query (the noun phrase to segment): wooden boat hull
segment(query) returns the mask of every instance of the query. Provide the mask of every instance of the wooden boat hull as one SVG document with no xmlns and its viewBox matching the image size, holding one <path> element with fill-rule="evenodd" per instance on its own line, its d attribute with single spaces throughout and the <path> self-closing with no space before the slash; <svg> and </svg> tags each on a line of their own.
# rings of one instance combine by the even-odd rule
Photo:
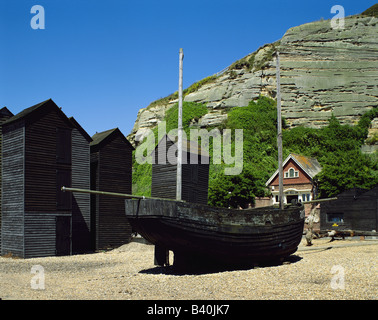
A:
<svg viewBox="0 0 378 320">
<path fill-rule="evenodd" d="M 133 228 L 147 240 L 158 246 L 174 252 L 175 256 L 175 265 L 178 260 L 189 262 L 187 260 L 208 261 L 230 265 L 252 263 L 277 260 L 285 257 L 295 252 L 303 234 L 304 216 L 303 206 L 290 206 L 282 211 L 277 208 L 269 207 L 247 210 L 226 209 L 191 203 L 167 200 L 145 199 L 143 200 L 125 200 L 126 215 Z"/>
</svg>

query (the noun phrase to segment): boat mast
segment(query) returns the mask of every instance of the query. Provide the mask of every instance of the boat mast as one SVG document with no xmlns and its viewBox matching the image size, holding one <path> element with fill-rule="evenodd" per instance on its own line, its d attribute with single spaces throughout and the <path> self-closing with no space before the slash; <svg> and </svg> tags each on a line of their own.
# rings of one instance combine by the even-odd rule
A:
<svg viewBox="0 0 378 320">
<path fill-rule="evenodd" d="M 182 124 L 182 107 L 183 101 L 182 103 L 183 97 L 183 60 L 184 56 L 182 47 L 180 48 L 179 55 L 179 88 L 178 92 L 179 96 L 178 107 L 178 139 L 177 146 L 178 150 L 177 157 L 177 168 L 176 191 L 176 200 L 182 200 L 182 129 L 183 131 Z"/>
<path fill-rule="evenodd" d="M 283 193 L 283 169 L 282 164 L 283 160 L 282 149 L 282 128 L 281 109 L 281 105 L 280 82 L 280 68 L 279 53 L 280 52 L 276 51 L 276 71 L 277 93 L 277 124 L 278 130 L 277 134 L 278 156 L 279 178 L 279 208 L 282 209 L 284 208 Z"/>
</svg>

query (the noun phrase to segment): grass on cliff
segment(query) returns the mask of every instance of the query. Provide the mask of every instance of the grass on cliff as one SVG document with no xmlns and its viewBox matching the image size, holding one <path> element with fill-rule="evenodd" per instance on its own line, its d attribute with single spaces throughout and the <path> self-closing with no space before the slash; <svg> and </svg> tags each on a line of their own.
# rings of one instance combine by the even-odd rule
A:
<svg viewBox="0 0 378 320">
<path fill-rule="evenodd" d="M 283 118 L 283 155 L 285 159 L 290 153 L 296 153 L 311 157 L 317 158 L 324 169 L 315 177 L 319 187 L 320 197 L 324 198 L 333 196 L 353 187 L 370 188 L 378 183 L 378 166 L 376 157 L 363 154 L 360 149 L 366 139 L 371 120 L 378 116 L 378 108 L 373 108 L 362 116 L 356 125 L 342 125 L 333 115 L 329 120 L 328 126 L 318 129 L 300 126 L 290 129 L 285 127 L 285 122 Z M 276 101 L 262 96 L 258 100 L 250 102 L 248 106 L 232 108 L 229 112 L 227 120 L 220 129 L 228 128 L 233 129 L 243 129 L 243 170 L 241 174 L 233 176 L 224 175 L 225 164 L 210 164 L 209 189 L 209 205 L 231 207 L 245 206 L 254 202 L 255 197 L 268 195 L 265 183 L 277 168 L 277 156 L 276 130 L 277 124 Z M 151 165 L 141 165 L 135 164 L 133 175 L 133 190 L 134 194 L 149 196 L 151 188 Z M 192 104 L 184 104 L 184 129 L 188 132 L 191 119 L 206 114 L 204 105 Z M 167 112 L 167 129 L 177 127 L 177 106 Z"/>
<path fill-rule="evenodd" d="M 233 63 L 229 68 L 231 75 L 232 75 L 233 70 L 245 69 L 249 71 L 257 71 L 261 70 L 266 66 L 268 62 L 273 60 L 273 55 L 277 50 L 280 44 L 280 40 L 273 43 L 264 45 L 258 49 L 254 52 L 239 60 Z M 256 55 L 259 51 L 265 47 L 269 48 L 264 52 L 263 58 L 258 61 L 255 60 Z"/>
<path fill-rule="evenodd" d="M 152 169 L 152 165 L 147 163 L 143 164 L 137 163 L 135 159 L 135 152 L 134 150 L 133 159 L 133 174 L 132 178 L 133 182 L 133 194 L 138 195 L 147 196 L 151 196 L 151 185 Z M 188 138 L 189 136 L 190 126 L 193 121 L 196 122 L 203 116 L 207 113 L 207 109 L 206 105 L 192 102 L 183 102 L 183 117 L 182 121 L 184 130 Z M 173 129 L 177 128 L 178 118 L 178 102 L 173 107 L 167 110 L 164 120 L 166 121 L 166 132 L 168 133 Z M 158 127 L 151 131 L 153 132 L 155 140 L 157 146 L 158 140 Z"/>
<path fill-rule="evenodd" d="M 197 91 L 203 86 L 210 83 L 214 82 L 217 78 L 214 74 L 194 83 L 187 88 L 183 90 L 183 97 L 184 97 L 189 94 Z M 158 99 L 158 100 L 152 102 L 147 108 L 150 108 L 157 105 L 166 105 L 171 101 L 178 99 L 178 91 L 177 91 L 166 97 Z"/>
<path fill-rule="evenodd" d="M 362 11 L 361 15 L 366 16 L 378 17 L 378 3 L 376 4 L 375 4 L 363 12 Z"/>
<path fill-rule="evenodd" d="M 285 158 L 291 153 L 296 153 L 311 157 L 317 158 L 324 169 L 315 178 L 319 188 L 319 197 L 325 198 L 334 196 L 353 187 L 370 188 L 378 183 L 378 170 L 377 157 L 363 154 L 361 148 L 367 136 L 371 120 L 378 116 L 378 108 L 373 108 L 362 116 L 357 125 L 342 125 L 334 116 L 330 117 L 328 125 L 319 129 L 300 126 L 290 129 L 285 127 L 285 122 L 283 118 L 283 157 Z M 275 101 L 261 96 L 257 101 L 251 103 L 246 107 L 234 108 L 229 112 L 226 127 L 233 129 L 240 128 L 244 129 L 244 165 L 243 172 L 238 176 L 225 176 L 222 171 L 210 172 L 209 195 L 209 204 L 217 206 L 229 206 L 236 207 L 240 205 L 244 207 L 253 202 L 255 197 L 270 195 L 264 184 L 277 168 L 277 157 L 276 128 L 277 124 L 276 105 Z"/>
</svg>

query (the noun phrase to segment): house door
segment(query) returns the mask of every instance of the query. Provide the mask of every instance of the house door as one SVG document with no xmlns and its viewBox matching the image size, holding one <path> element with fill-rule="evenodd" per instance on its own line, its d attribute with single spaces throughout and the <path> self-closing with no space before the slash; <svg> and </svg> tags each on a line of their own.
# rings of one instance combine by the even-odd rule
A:
<svg viewBox="0 0 378 320">
<path fill-rule="evenodd" d="M 287 195 L 286 197 L 287 199 L 287 203 L 290 204 L 292 200 L 294 200 L 298 201 L 298 195 Z"/>
<path fill-rule="evenodd" d="M 71 253 L 71 217 L 69 216 L 57 216 L 56 219 L 56 255 L 59 256 L 66 255 L 70 255 Z"/>
</svg>

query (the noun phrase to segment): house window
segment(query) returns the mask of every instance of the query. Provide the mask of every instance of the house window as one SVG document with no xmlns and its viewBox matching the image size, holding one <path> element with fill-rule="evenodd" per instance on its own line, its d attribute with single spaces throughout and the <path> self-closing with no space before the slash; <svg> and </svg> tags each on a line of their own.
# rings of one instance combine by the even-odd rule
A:
<svg viewBox="0 0 378 320">
<path fill-rule="evenodd" d="M 302 200 L 303 202 L 306 201 L 306 194 L 302 194 Z"/>
<path fill-rule="evenodd" d="M 344 222 L 344 214 L 342 213 L 327 213 L 326 217 L 326 221 L 328 222 L 335 223 L 335 222 L 342 223 Z"/>
<path fill-rule="evenodd" d="M 285 173 L 285 178 L 294 178 L 299 177 L 299 172 L 294 169 L 295 168 L 291 168 L 286 172 Z"/>
</svg>

